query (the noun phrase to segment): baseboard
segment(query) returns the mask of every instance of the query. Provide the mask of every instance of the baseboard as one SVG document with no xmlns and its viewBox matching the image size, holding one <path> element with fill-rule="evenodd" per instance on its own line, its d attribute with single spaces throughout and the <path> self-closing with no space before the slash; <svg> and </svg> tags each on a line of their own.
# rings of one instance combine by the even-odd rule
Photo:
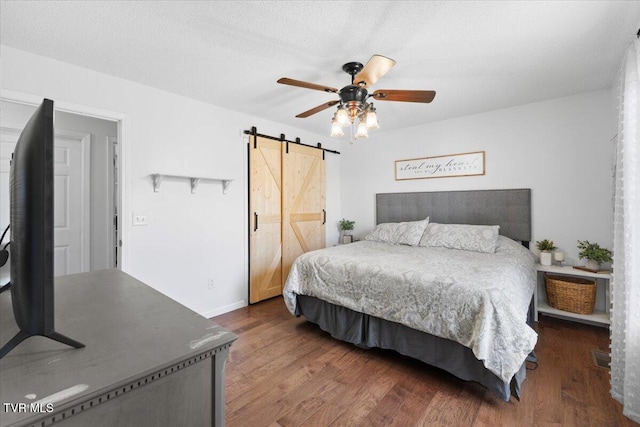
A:
<svg viewBox="0 0 640 427">
<path fill-rule="evenodd" d="M 247 306 L 249 304 L 244 300 L 243 300 L 221 307 L 200 313 L 203 317 L 210 318 Z"/>
</svg>

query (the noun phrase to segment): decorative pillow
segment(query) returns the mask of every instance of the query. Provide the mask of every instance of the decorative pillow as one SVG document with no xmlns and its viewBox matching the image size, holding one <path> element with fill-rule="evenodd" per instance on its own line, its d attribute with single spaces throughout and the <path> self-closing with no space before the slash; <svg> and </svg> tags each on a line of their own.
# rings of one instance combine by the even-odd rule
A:
<svg viewBox="0 0 640 427">
<path fill-rule="evenodd" d="M 499 232 L 499 226 L 452 224 L 446 224 L 430 223 L 419 243 L 420 246 L 436 247 L 440 247 L 487 253 L 495 253 Z"/>
<path fill-rule="evenodd" d="M 429 218 L 428 217 L 424 220 L 408 222 L 394 223 L 380 223 L 373 232 L 365 237 L 364 239 L 370 241 L 385 242 L 395 244 L 399 244 L 415 246 L 418 245 L 427 226 Z"/>
</svg>

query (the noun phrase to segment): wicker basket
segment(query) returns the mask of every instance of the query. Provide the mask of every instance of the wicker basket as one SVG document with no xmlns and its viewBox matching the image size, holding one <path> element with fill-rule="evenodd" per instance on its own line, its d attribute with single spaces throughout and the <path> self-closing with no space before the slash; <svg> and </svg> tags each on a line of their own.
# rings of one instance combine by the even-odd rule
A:
<svg viewBox="0 0 640 427">
<path fill-rule="evenodd" d="M 561 276 L 545 274 L 545 282 L 548 301 L 550 306 L 557 309 L 580 314 L 592 314 L 594 308 L 596 293 L 596 281 L 575 277 Z"/>
</svg>

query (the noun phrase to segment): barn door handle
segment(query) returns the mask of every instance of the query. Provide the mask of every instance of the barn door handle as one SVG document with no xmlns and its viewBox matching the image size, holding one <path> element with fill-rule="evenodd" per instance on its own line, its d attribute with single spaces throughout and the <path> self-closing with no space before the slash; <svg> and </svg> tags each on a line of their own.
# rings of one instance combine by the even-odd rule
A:
<svg viewBox="0 0 640 427">
<path fill-rule="evenodd" d="M 323 209 L 323 221 L 322 223 L 323 225 L 326 224 L 326 211 L 327 210 Z"/>
<path fill-rule="evenodd" d="M 258 215 L 255 211 L 254 214 L 254 232 L 258 230 Z"/>
</svg>

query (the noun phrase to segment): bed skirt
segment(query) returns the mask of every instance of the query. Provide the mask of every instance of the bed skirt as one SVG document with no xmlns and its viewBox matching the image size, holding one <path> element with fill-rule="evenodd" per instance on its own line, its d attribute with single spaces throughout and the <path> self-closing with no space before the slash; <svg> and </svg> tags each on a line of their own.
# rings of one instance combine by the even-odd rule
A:
<svg viewBox="0 0 640 427">
<path fill-rule="evenodd" d="M 303 295 L 297 295 L 296 316 L 303 316 L 309 321 L 316 324 L 335 338 L 363 348 L 378 348 L 395 350 L 399 353 L 416 359 L 446 371 L 463 380 L 478 382 L 497 394 L 507 402 L 512 395 L 519 401 L 522 383 L 526 376 L 526 367 L 524 363 L 509 383 L 505 383 L 494 374 L 485 368 L 482 362 L 478 360 L 470 349 L 456 342 L 413 329 L 400 324 L 364 314 L 326 302 L 317 298 Z"/>
</svg>

